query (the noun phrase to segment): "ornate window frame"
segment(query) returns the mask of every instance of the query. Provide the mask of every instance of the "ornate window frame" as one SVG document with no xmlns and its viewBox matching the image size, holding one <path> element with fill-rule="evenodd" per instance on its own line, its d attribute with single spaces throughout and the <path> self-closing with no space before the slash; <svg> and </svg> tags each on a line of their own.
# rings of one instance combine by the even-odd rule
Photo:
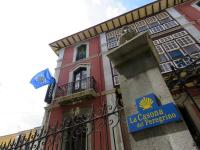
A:
<svg viewBox="0 0 200 150">
<path fill-rule="evenodd" d="M 71 69 L 69 73 L 69 77 L 68 82 L 73 82 L 73 75 L 75 71 L 81 68 L 86 68 L 87 76 L 88 77 L 92 76 L 90 75 L 91 69 L 91 64 L 89 63 L 82 63 L 80 64 L 79 64 Z"/>
<path fill-rule="evenodd" d="M 197 3 L 200 3 L 200 0 L 198 0 L 194 2 L 191 6 L 195 8 L 199 11 L 200 11 L 200 6 L 197 5 Z"/>
<path fill-rule="evenodd" d="M 82 45 L 86 45 L 86 58 L 90 57 L 89 56 L 89 42 L 82 42 L 84 43 L 80 43 L 74 47 L 73 60 L 73 62 L 76 62 L 76 57 L 78 49 L 78 47 L 80 47 Z M 82 58 L 81 60 L 83 60 Z M 79 61 L 78 59 L 77 61 Z M 85 58 L 84 57 L 84 59 L 85 59 Z"/>
</svg>

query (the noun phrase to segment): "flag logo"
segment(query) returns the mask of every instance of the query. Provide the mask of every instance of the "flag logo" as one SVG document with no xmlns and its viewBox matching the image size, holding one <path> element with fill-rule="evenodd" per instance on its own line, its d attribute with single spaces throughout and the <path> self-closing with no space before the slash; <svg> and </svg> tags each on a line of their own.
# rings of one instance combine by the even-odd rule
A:
<svg viewBox="0 0 200 150">
<path fill-rule="evenodd" d="M 45 78 L 43 76 L 39 76 L 37 79 L 38 82 L 43 83 L 45 82 Z"/>
<path fill-rule="evenodd" d="M 52 77 L 50 73 L 48 68 L 38 73 L 32 78 L 30 82 L 36 89 L 45 85 L 47 85 L 55 82 L 54 78 Z"/>
</svg>

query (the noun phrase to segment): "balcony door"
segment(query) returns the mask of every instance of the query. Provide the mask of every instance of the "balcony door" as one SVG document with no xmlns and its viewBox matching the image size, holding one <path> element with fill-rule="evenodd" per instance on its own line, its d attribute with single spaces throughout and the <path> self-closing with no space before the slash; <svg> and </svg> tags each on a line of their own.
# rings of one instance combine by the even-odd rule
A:
<svg viewBox="0 0 200 150">
<path fill-rule="evenodd" d="M 86 68 L 82 67 L 77 70 L 75 72 L 74 70 L 73 81 L 74 84 L 73 85 L 73 92 L 76 92 L 81 91 L 85 89 L 86 89 L 87 72 Z"/>
</svg>

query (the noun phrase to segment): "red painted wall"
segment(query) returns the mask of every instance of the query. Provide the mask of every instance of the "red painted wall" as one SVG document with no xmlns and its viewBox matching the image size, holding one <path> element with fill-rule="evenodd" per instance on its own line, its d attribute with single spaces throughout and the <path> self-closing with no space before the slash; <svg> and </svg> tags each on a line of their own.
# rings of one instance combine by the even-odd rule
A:
<svg viewBox="0 0 200 150">
<path fill-rule="evenodd" d="M 200 19 L 200 11 L 195 8 L 192 6 L 191 5 L 196 1 L 190 1 L 185 3 L 184 3 L 176 6 L 175 9 L 185 16 L 188 20 L 192 22 L 192 20 L 195 24 L 193 25 L 198 28 L 200 31 L 200 21 L 197 20 Z"/>
<path fill-rule="evenodd" d="M 89 42 L 89 59 L 84 60 L 79 62 L 73 62 L 74 48 L 77 45 L 69 47 L 65 49 L 64 55 L 57 84 L 61 86 L 69 82 L 69 72 L 75 68 L 80 64 L 82 64 L 87 63 L 91 65 L 90 72 L 90 76 L 93 76 L 96 82 L 96 88 L 97 92 L 100 92 L 105 90 L 103 67 L 102 58 L 100 54 L 101 52 L 100 45 L 100 41 L 99 37 L 95 37 L 85 42 Z M 60 125 L 61 124 L 63 120 L 63 115 L 65 112 L 77 107 L 84 108 L 92 108 L 92 105 L 96 111 L 100 108 L 102 108 L 104 103 L 105 103 L 106 97 L 101 95 L 99 96 L 92 100 L 86 100 L 80 103 L 74 104 L 70 104 L 63 106 L 61 106 L 51 109 L 51 111 L 49 123 L 50 126 L 54 126 L 57 121 Z M 104 128 L 103 127 L 102 132 L 100 137 L 97 133 L 93 134 L 94 138 L 96 142 L 94 143 L 101 141 L 104 146 L 107 145 L 104 140 L 106 139 L 105 135 L 109 136 L 109 131 Z M 95 125 L 98 129 L 98 124 L 103 122 L 97 119 L 97 121 L 95 121 Z M 102 149 L 106 149 L 106 146 L 105 148 Z M 101 140 L 99 139 L 102 138 Z"/>
</svg>

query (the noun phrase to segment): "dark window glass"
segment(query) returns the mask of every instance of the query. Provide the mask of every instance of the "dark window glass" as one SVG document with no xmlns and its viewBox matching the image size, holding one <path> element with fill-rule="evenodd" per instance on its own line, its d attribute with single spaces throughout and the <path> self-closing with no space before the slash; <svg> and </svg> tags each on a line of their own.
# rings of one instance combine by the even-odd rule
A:
<svg viewBox="0 0 200 150">
<path fill-rule="evenodd" d="M 81 45 L 77 48 L 76 61 L 80 60 L 84 58 L 86 58 L 86 45 L 84 44 L 85 45 Z"/>
<path fill-rule="evenodd" d="M 166 17 L 168 18 L 165 18 L 161 20 L 160 21 L 161 24 L 166 23 L 172 20 L 170 17 Z"/>
<path fill-rule="evenodd" d="M 200 1 L 195 4 L 200 7 Z"/>
<path fill-rule="evenodd" d="M 182 52 L 179 50 L 176 50 L 172 51 L 168 52 L 168 53 L 172 59 L 176 59 L 184 56 Z"/>
<path fill-rule="evenodd" d="M 157 22 L 152 22 L 154 23 L 149 24 L 150 29 L 151 28 L 159 25 L 159 23 Z"/>
<path fill-rule="evenodd" d="M 183 48 L 185 51 L 186 52 L 189 54 L 193 54 L 199 52 L 200 51 L 200 47 L 195 44 L 194 45 L 190 45 Z"/>
<path fill-rule="evenodd" d="M 143 27 L 138 27 L 138 31 L 141 32 L 147 30 L 149 28 L 146 26 L 141 26 Z"/>
<path fill-rule="evenodd" d="M 179 60 L 174 61 L 178 68 L 182 68 L 186 66 L 186 63 L 181 59 Z"/>
<path fill-rule="evenodd" d="M 164 54 L 160 54 L 159 57 L 160 57 L 160 61 L 161 63 L 164 62 L 168 61 L 168 59 L 166 55 Z"/>
</svg>

